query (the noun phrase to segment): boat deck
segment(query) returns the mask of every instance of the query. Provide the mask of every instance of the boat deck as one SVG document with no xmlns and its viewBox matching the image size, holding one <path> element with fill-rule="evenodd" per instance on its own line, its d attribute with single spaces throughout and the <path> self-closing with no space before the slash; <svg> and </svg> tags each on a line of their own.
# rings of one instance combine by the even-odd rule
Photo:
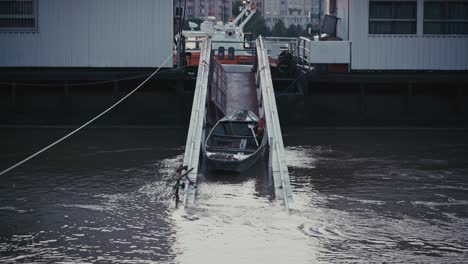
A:
<svg viewBox="0 0 468 264">
<path fill-rule="evenodd" d="M 248 65 L 223 65 L 223 68 L 226 74 L 226 113 L 231 113 L 236 111 L 245 110 L 250 110 L 258 116 L 258 105 L 256 88 L 255 83 L 255 79 L 254 72 L 252 72 L 252 66 Z"/>
</svg>

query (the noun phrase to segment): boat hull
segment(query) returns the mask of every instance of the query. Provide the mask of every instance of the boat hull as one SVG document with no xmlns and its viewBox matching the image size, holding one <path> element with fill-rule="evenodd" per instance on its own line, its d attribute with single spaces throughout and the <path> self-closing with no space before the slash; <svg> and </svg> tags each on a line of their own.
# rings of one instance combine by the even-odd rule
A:
<svg viewBox="0 0 468 264">
<path fill-rule="evenodd" d="M 206 159 L 207 163 L 207 167 L 209 170 L 216 171 L 242 172 L 253 166 L 255 164 L 263 157 L 265 147 L 262 145 L 257 151 L 247 158 L 240 161 L 238 160 L 223 160 L 210 158 L 206 155 L 204 155 Z"/>
</svg>

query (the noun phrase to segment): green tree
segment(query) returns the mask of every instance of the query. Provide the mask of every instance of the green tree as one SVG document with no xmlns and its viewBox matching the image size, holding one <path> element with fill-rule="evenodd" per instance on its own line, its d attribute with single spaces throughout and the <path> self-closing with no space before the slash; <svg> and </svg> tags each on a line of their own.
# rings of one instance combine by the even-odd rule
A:
<svg viewBox="0 0 468 264">
<path fill-rule="evenodd" d="M 272 29 L 272 33 L 271 35 L 275 37 L 282 37 L 286 36 L 286 32 L 287 30 L 284 23 L 280 18 L 274 25 Z"/>
<path fill-rule="evenodd" d="M 297 25 L 291 24 L 288 28 L 286 32 L 286 36 L 289 37 L 297 37 L 304 36 L 304 31 L 301 25 Z"/>
<path fill-rule="evenodd" d="M 303 34 L 304 30 L 301 25 L 297 25 L 296 28 L 296 32 L 297 32 L 295 37 L 299 37 L 304 35 Z"/>
<path fill-rule="evenodd" d="M 296 25 L 292 24 L 287 28 L 286 33 L 286 37 L 296 37 L 298 32 L 297 33 L 297 29 Z"/>
<path fill-rule="evenodd" d="M 247 32 L 252 33 L 254 38 L 258 37 L 260 35 L 264 36 L 268 36 L 270 35 L 270 31 L 268 27 L 264 18 L 259 13 L 255 13 L 251 19 L 246 25 L 243 32 Z"/>
</svg>

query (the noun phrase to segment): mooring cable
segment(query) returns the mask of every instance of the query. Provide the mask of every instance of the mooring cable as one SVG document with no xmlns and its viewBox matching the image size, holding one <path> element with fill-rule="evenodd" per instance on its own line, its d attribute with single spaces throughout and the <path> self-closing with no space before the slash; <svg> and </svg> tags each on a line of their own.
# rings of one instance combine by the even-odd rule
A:
<svg viewBox="0 0 468 264">
<path fill-rule="evenodd" d="M 69 87 L 74 86 L 82 86 L 93 85 L 111 83 L 121 81 L 137 79 L 140 79 L 148 76 L 152 74 L 150 73 L 147 74 L 137 75 L 118 79 L 106 80 L 94 82 L 84 83 L 66 83 Z M 24 83 L 20 83 L 14 82 L 16 85 L 20 86 L 24 86 L 45 87 L 62 87 L 66 84 L 44 84 Z M 159 72 L 162 73 L 166 73 L 168 72 L 180 70 L 180 69 L 188 67 L 190 65 L 186 65 L 180 67 L 166 70 Z M 13 83 L 11 82 L 0 82 L 1 85 L 10 85 Z"/>
<path fill-rule="evenodd" d="M 82 129 L 102 116 L 114 108 L 118 105 L 125 100 L 139 89 L 149 80 L 158 73 L 161 68 L 172 58 L 173 54 L 172 54 L 164 61 L 160 67 L 159 67 L 147 78 L 134 89 L 125 96 L 101 113 L 84 124 L 68 134 L 51 144 L 35 153 L 23 160 L 10 167 L 7 169 L 0 172 L 0 176 L 12 170 L 30 160 L 40 154 L 44 152 L 54 146 L 71 136 Z"/>
<path fill-rule="evenodd" d="M 55 84 L 43 84 L 25 83 L 21 83 L 13 82 L 17 85 L 22 86 L 27 86 L 48 87 L 63 87 L 65 84 L 69 86 L 80 86 L 95 85 L 100 84 L 111 83 L 117 81 L 122 81 L 136 79 L 145 77 L 150 75 L 150 73 L 147 74 L 137 75 L 124 78 L 109 80 L 99 81 L 95 82 L 81 83 L 75 83 Z M 0 82 L 0 84 L 5 85 L 11 85 L 12 82 Z"/>
</svg>

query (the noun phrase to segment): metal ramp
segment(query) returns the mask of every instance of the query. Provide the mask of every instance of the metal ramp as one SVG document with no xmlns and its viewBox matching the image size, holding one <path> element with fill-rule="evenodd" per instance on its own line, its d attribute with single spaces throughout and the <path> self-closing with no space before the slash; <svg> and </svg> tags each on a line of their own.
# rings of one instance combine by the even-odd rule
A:
<svg viewBox="0 0 468 264">
<path fill-rule="evenodd" d="M 223 65 L 226 77 L 226 113 L 230 113 L 235 111 L 244 110 L 249 110 L 253 112 L 258 116 L 258 104 L 256 91 L 255 86 L 255 75 L 252 71 L 252 65 Z"/>
<path fill-rule="evenodd" d="M 267 52 L 264 39 L 260 36 L 256 42 L 258 62 L 256 78 L 257 85 L 259 88 L 258 99 L 261 104 L 259 109 L 260 115 L 264 115 L 266 123 L 268 140 L 269 142 L 269 171 L 273 178 L 275 191 L 275 196 L 277 200 L 282 200 L 285 207 L 289 210 L 293 197 L 290 182 L 281 130 L 273 87 L 269 62 L 269 58 Z"/>
<path fill-rule="evenodd" d="M 276 105 L 267 52 L 264 39 L 260 37 L 256 42 L 257 48 L 257 59 L 256 72 L 252 72 L 253 66 L 233 65 L 222 65 L 212 58 L 211 38 L 206 38 L 203 42 L 200 58 L 188 134 L 186 144 L 183 165 L 193 169 L 188 175 L 181 195 L 184 208 L 188 207 L 195 202 L 196 189 L 192 183 L 196 183 L 201 169 L 201 148 L 207 133 L 206 129 L 210 111 L 210 105 L 214 105 L 225 114 L 238 110 L 251 110 L 265 119 L 266 127 L 266 135 L 268 139 L 268 162 L 269 174 L 273 180 L 275 196 L 277 200 L 282 201 L 285 207 L 289 210 L 293 198 L 291 189 L 282 136 Z M 211 82 L 211 91 L 208 89 Z"/>
<path fill-rule="evenodd" d="M 196 187 L 190 183 L 197 183 L 199 168 L 201 147 L 205 134 L 206 112 L 207 114 L 206 104 L 207 100 L 208 80 L 210 70 L 211 48 L 211 38 L 206 38 L 203 42 L 199 63 L 196 85 L 193 102 L 191 115 L 185 150 L 183 162 L 183 166 L 186 166 L 190 169 L 194 168 L 188 175 L 188 179 L 185 180 L 185 187 L 183 191 L 182 202 L 185 208 L 188 204 L 193 204 L 195 199 Z"/>
</svg>

